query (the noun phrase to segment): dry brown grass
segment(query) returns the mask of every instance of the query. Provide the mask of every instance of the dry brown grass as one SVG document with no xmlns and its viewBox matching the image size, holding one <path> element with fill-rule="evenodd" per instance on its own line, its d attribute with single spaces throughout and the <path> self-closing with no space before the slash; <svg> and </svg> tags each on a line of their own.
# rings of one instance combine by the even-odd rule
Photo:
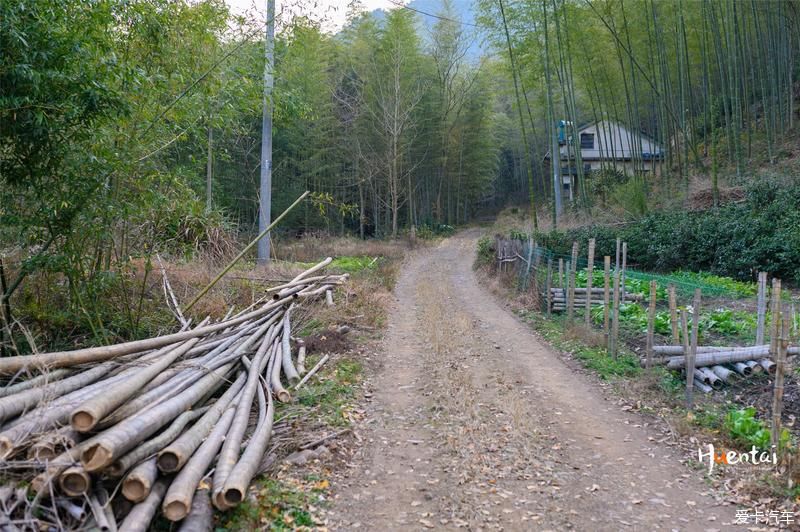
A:
<svg viewBox="0 0 800 532">
<path fill-rule="evenodd" d="M 301 238 L 275 241 L 274 253 L 281 260 L 292 262 L 312 262 L 328 256 L 334 257 L 345 256 L 360 256 L 383 257 L 394 260 L 398 260 L 402 258 L 409 247 L 408 241 L 404 239 L 392 240 L 378 240 L 374 239 L 364 240 L 353 237 L 343 237 L 320 235 L 305 235 Z"/>
<path fill-rule="evenodd" d="M 585 324 L 573 323 L 569 323 L 564 332 L 564 338 L 569 341 L 578 341 L 591 348 L 605 347 L 606 341 L 602 331 L 595 330 L 590 327 L 586 327 Z"/>
</svg>

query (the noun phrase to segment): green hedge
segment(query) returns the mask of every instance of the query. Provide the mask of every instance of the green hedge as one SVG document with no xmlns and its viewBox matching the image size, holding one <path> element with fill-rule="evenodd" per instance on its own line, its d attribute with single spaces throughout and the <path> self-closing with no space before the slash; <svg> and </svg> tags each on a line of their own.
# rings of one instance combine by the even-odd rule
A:
<svg viewBox="0 0 800 532">
<path fill-rule="evenodd" d="M 765 271 L 784 280 L 796 283 L 800 282 L 800 185 L 780 187 L 766 182 L 749 188 L 743 202 L 703 211 L 665 211 L 649 214 L 634 222 L 621 226 L 589 226 L 563 231 L 556 230 L 538 235 L 536 241 L 560 254 L 570 254 L 573 240 L 580 241 L 583 247 L 589 238 L 596 238 L 596 256 L 614 256 L 617 236 L 628 242 L 629 264 L 639 269 L 659 271 L 690 270 L 699 271 L 703 270 L 741 280 L 753 280 L 758 271 Z"/>
</svg>

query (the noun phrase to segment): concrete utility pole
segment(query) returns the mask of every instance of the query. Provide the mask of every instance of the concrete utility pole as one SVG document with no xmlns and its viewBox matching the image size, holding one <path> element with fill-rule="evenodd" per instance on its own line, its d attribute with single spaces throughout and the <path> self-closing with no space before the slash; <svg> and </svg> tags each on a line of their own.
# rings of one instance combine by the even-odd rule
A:
<svg viewBox="0 0 800 532">
<path fill-rule="evenodd" d="M 272 93 L 274 82 L 273 74 L 274 64 L 274 34 L 275 0 L 267 0 L 265 52 L 264 90 L 263 107 L 261 155 L 260 183 L 259 232 L 266 230 L 271 221 L 271 191 L 272 169 L 272 114 L 273 110 Z M 258 242 L 257 255 L 258 264 L 267 264 L 270 259 L 270 234 L 268 234 Z"/>
</svg>

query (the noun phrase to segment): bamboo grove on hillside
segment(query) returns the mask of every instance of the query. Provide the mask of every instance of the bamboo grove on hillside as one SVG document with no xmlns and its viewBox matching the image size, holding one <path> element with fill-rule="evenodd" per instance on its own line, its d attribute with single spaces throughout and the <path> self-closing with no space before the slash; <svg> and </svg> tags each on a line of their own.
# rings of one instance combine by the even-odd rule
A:
<svg viewBox="0 0 800 532">
<path fill-rule="evenodd" d="M 508 45 L 513 51 L 524 97 L 516 101 L 525 108 L 526 124 L 534 134 L 531 146 L 534 161 L 543 161 L 547 151 L 554 150 L 558 120 L 568 121 L 572 143 L 579 143 L 578 126 L 608 118 L 650 135 L 665 147 L 665 160 L 661 166 L 661 184 L 688 183 L 692 173 L 711 178 L 716 203 L 721 166 L 728 166 L 741 178 L 749 162 L 766 165 L 786 156 L 782 135 L 792 128 L 797 117 L 794 102 L 798 64 L 798 3 L 790 0 L 714 0 L 659 2 L 652 0 L 481 0 L 482 23 L 490 27 L 499 50 Z M 593 177 L 586 179 L 576 146 L 574 163 L 578 176 L 576 202 L 586 206 L 602 183 Z M 554 182 L 544 164 L 534 164 L 536 196 L 552 196 Z M 640 165 L 634 185 L 645 195 L 656 180 L 648 178 Z M 634 147 L 634 162 L 645 156 Z"/>
</svg>

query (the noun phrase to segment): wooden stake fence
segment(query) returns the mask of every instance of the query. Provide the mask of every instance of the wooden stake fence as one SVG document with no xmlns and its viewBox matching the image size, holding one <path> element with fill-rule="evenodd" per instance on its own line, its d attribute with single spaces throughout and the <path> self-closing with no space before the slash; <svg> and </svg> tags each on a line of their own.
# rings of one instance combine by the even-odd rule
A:
<svg viewBox="0 0 800 532">
<path fill-rule="evenodd" d="M 680 345 L 680 337 L 678 320 L 677 305 L 676 288 L 674 284 L 670 284 L 668 288 L 669 309 L 671 330 L 672 334 L 672 340 L 674 345 Z"/>
<path fill-rule="evenodd" d="M 547 265 L 546 290 L 546 305 L 547 315 L 551 317 L 552 309 L 552 283 L 553 265 L 552 258 L 548 258 Z"/>
<path fill-rule="evenodd" d="M 613 310 L 609 350 L 613 358 L 616 358 L 617 354 L 617 346 L 619 326 L 620 286 L 620 272 L 618 270 L 614 272 L 613 293 Z"/>
<path fill-rule="evenodd" d="M 759 272 L 758 277 L 757 315 L 756 341 L 755 345 L 764 345 L 765 326 L 766 304 L 767 280 L 767 272 Z"/>
<path fill-rule="evenodd" d="M 593 238 L 589 240 L 588 246 L 587 267 L 587 295 L 585 309 L 585 324 L 587 328 L 591 326 L 591 297 L 593 281 L 593 270 L 595 247 L 595 239 Z"/>
<path fill-rule="evenodd" d="M 699 322 L 701 302 L 701 291 L 699 288 L 695 290 L 693 305 L 693 316 L 692 323 L 691 344 L 690 349 L 685 352 L 689 353 L 686 362 L 687 384 L 686 395 L 687 409 L 691 410 L 693 407 L 693 396 L 695 365 L 697 351 L 699 328 Z M 686 336 L 687 332 L 686 320 L 689 314 L 684 310 L 684 335 Z M 686 339 L 683 344 L 686 345 Z"/>
<path fill-rule="evenodd" d="M 776 324 L 773 330 L 781 330 L 780 336 L 775 342 L 777 349 L 774 354 L 774 358 L 776 365 L 774 381 L 772 412 L 771 443 L 777 448 L 780 442 L 781 424 L 781 418 L 783 402 L 785 365 L 788 347 L 790 328 L 790 322 L 788 309 L 784 308 L 781 315 L 773 315 L 773 320 Z M 781 322 L 778 326 L 777 322 Z M 780 310 L 780 303 L 778 306 Z"/>
<path fill-rule="evenodd" d="M 571 260 L 571 267 L 569 273 L 569 279 L 568 304 L 567 308 L 568 312 L 568 321 L 572 323 L 574 316 L 574 308 L 575 288 L 576 274 L 578 258 L 579 245 L 577 241 L 573 242 Z"/>
<path fill-rule="evenodd" d="M 604 256 L 604 303 L 603 326 L 603 332 L 607 347 L 609 344 L 609 317 L 610 283 L 610 266 L 611 256 Z"/>
<path fill-rule="evenodd" d="M 647 335 L 646 344 L 646 368 L 649 369 L 652 364 L 654 338 L 656 309 L 656 300 L 657 284 L 655 280 L 651 280 L 650 285 L 650 295 L 648 317 Z"/>
</svg>

